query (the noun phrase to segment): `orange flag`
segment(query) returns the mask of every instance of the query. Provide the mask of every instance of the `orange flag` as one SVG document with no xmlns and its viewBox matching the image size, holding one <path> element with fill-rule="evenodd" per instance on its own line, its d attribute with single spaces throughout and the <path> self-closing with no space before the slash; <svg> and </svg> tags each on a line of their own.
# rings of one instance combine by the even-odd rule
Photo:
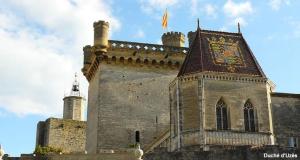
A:
<svg viewBox="0 0 300 160">
<path fill-rule="evenodd" d="M 162 19 L 162 25 L 163 29 L 166 29 L 168 24 L 168 16 L 167 9 L 166 9 Z"/>
</svg>

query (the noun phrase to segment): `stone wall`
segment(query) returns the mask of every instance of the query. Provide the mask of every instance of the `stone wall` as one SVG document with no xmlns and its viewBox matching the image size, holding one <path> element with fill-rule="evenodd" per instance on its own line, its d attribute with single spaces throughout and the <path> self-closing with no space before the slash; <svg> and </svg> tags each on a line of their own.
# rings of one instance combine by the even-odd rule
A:
<svg viewBox="0 0 300 160">
<path fill-rule="evenodd" d="M 300 95 L 295 94 L 279 93 L 273 93 L 272 96 L 272 113 L 273 117 L 274 133 L 276 136 L 276 140 L 278 145 L 285 146 L 289 146 L 288 142 L 289 138 L 293 137 L 297 139 L 298 141 L 298 148 L 300 148 L 300 99 Z"/>
<path fill-rule="evenodd" d="M 93 79 L 89 82 L 88 93 L 87 121 L 86 140 L 86 151 L 89 153 L 96 153 L 97 148 L 98 136 L 97 137 L 98 129 L 97 131 L 98 125 L 98 119 L 99 119 L 98 115 L 99 107 L 98 102 L 99 100 L 98 95 L 100 91 L 99 85 L 99 80 L 100 76 L 98 75 L 101 73 L 97 72 L 96 73 Z"/>
<path fill-rule="evenodd" d="M 208 73 L 200 74 L 198 74 L 187 76 L 179 79 L 179 112 L 177 112 L 177 104 L 176 85 L 175 81 L 170 85 L 171 105 L 171 134 L 172 140 L 178 141 L 178 138 L 173 138 L 177 133 L 178 128 L 177 125 L 180 125 L 180 143 L 182 147 L 199 144 L 204 144 L 205 139 L 206 144 L 241 145 L 246 145 L 273 144 L 272 135 L 271 116 L 269 115 L 270 107 L 270 98 L 268 94 L 269 87 L 265 79 L 260 77 L 254 77 L 236 74 L 224 74 Z M 224 132 L 224 133 L 217 131 L 216 123 L 216 104 L 220 99 L 224 101 L 227 107 L 228 127 L 228 131 Z M 244 106 L 247 101 L 250 101 L 254 107 L 256 131 L 253 133 L 245 131 L 244 120 Z"/>
<path fill-rule="evenodd" d="M 137 64 L 132 66 L 128 65 L 108 64 L 104 62 L 100 64 L 98 72 L 90 83 L 89 93 L 88 116 L 88 140 L 87 145 L 91 148 L 87 151 L 93 151 L 92 147 L 97 146 L 98 152 L 100 149 L 119 148 L 128 148 L 130 145 L 135 143 L 135 131 L 140 131 L 141 139 L 141 146 L 144 146 L 149 143 L 158 135 L 165 131 L 169 126 L 169 90 L 168 85 L 176 76 L 177 70 Z M 97 133 L 97 138 L 95 138 L 95 128 L 98 128 Z M 94 143 L 97 139 L 97 144 Z"/>
<path fill-rule="evenodd" d="M 36 138 L 36 147 L 37 145 L 44 146 L 45 146 L 46 136 L 45 138 L 46 128 L 45 123 L 44 121 L 40 121 L 40 123 L 39 121 L 37 125 Z"/>
<path fill-rule="evenodd" d="M 42 136 L 39 135 L 43 135 L 43 141 L 40 137 L 38 141 L 37 140 L 37 145 L 46 146 L 50 146 L 56 148 L 60 148 L 65 152 L 67 153 L 72 152 L 84 152 L 85 150 L 86 136 L 86 122 L 83 121 L 69 120 L 53 118 L 48 118 L 44 123 L 44 127 L 40 127 L 43 123 L 39 122 L 38 125 L 38 133 L 37 138 Z"/>
<path fill-rule="evenodd" d="M 269 111 L 268 106 L 268 100 L 266 83 L 261 83 L 242 81 L 218 80 L 205 80 L 204 84 L 205 108 L 205 129 L 209 129 L 216 130 L 216 114 L 215 110 L 217 102 L 221 99 L 225 102 L 228 108 L 228 114 L 229 126 L 230 130 L 237 131 L 245 131 L 244 122 L 244 115 L 243 108 L 246 101 L 249 100 L 252 104 L 256 113 L 256 123 L 257 131 L 266 133 L 271 132 L 270 123 L 270 118 L 268 115 Z"/>
<path fill-rule="evenodd" d="M 60 154 L 41 155 L 37 155 L 37 156 L 30 154 L 22 154 L 21 157 L 5 157 L 4 160 L 137 160 L 137 158 L 135 158 L 134 153 L 130 153 L 124 152 L 126 153 L 110 153 L 92 154 L 66 154 L 58 155 Z"/>
</svg>

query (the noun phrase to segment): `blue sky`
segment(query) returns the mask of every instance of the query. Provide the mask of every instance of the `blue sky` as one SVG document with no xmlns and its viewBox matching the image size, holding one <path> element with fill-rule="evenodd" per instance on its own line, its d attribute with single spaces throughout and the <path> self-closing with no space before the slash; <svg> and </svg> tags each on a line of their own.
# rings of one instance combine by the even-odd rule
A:
<svg viewBox="0 0 300 160">
<path fill-rule="evenodd" d="M 196 19 L 200 18 L 200 26 L 204 29 L 237 32 L 237 22 L 241 22 L 241 29 L 244 36 L 267 76 L 276 84 L 278 92 L 300 93 L 300 87 L 299 83 L 300 75 L 298 69 L 300 54 L 300 20 L 299 13 L 300 1 L 292 0 L 175 0 L 112 0 L 108 2 L 101 0 L 54 0 L 50 1 L 30 0 L 23 1 L 15 0 L 6 1 L 0 0 L 0 57 L 0 83 L 1 87 L 0 94 L 0 141 L 6 152 L 12 155 L 18 155 L 22 153 L 30 153 L 34 150 L 36 129 L 37 122 L 51 116 L 61 118 L 63 105 L 62 98 L 71 89 L 74 73 L 78 71 L 82 91 L 87 97 L 87 83 L 80 71 L 82 64 L 82 46 L 93 43 L 93 22 L 99 20 L 105 20 L 110 22 L 110 39 L 154 43 L 161 43 L 160 38 L 163 32 L 161 25 L 161 18 L 166 7 L 169 12 L 168 31 L 179 31 L 185 33 L 196 29 Z"/>
</svg>

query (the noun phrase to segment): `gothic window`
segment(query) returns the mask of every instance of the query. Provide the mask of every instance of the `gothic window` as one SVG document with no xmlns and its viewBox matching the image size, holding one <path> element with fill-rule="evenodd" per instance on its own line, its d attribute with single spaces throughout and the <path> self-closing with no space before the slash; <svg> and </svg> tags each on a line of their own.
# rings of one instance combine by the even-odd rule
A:
<svg viewBox="0 0 300 160">
<path fill-rule="evenodd" d="M 223 100 L 221 99 L 217 102 L 216 109 L 217 125 L 217 130 L 227 130 L 228 128 L 227 112 L 227 106 Z"/>
<path fill-rule="evenodd" d="M 255 130 L 255 123 L 254 108 L 251 102 L 249 100 L 245 103 L 244 108 L 244 119 L 245 131 L 255 132 L 256 128 Z"/>
</svg>

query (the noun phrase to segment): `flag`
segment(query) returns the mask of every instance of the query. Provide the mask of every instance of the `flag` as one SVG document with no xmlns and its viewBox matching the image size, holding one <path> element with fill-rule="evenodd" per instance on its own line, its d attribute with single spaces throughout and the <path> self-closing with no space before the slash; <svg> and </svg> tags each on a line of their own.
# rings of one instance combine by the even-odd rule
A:
<svg viewBox="0 0 300 160">
<path fill-rule="evenodd" d="M 163 29 L 166 29 L 168 24 L 168 17 L 167 8 L 163 16 L 162 21 L 162 25 Z"/>
</svg>

